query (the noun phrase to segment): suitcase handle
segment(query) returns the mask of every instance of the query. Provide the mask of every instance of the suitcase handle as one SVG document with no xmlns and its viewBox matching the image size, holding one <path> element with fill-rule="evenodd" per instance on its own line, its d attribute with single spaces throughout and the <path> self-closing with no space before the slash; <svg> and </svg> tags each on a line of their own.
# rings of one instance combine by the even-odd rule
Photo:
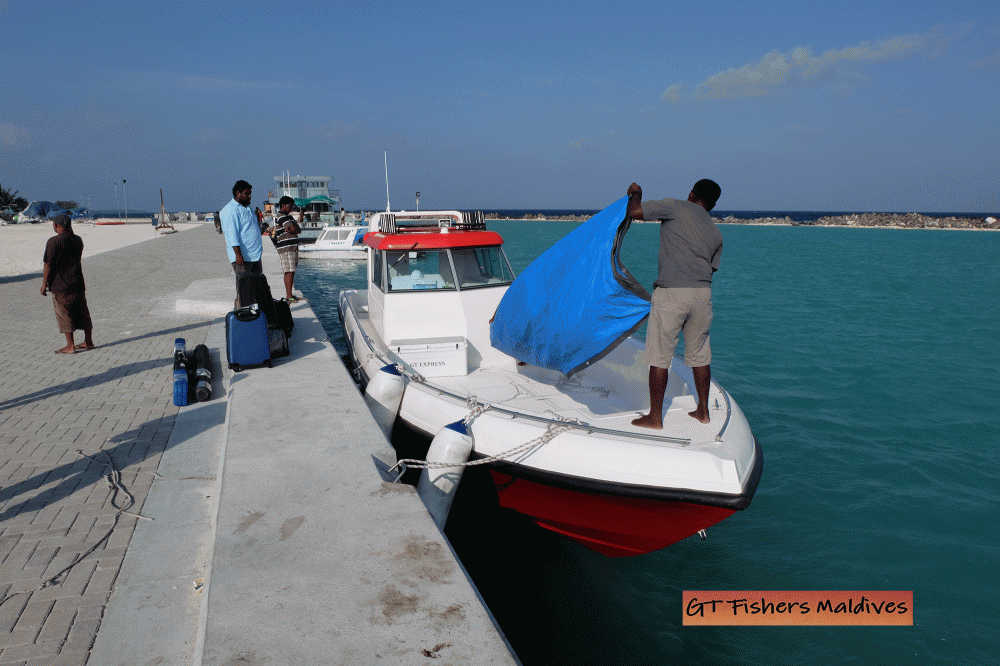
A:
<svg viewBox="0 0 1000 666">
<path fill-rule="evenodd" d="M 248 322 L 253 321 L 259 318 L 260 314 L 259 310 L 255 310 L 248 308 L 242 308 L 234 311 L 234 315 L 237 320 L 243 322 Z"/>
</svg>

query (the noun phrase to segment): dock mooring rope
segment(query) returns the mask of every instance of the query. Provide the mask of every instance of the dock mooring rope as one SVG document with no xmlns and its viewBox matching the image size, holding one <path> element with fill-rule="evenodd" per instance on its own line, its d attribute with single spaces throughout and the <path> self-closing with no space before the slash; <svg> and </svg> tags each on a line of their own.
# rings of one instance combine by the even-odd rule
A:
<svg viewBox="0 0 1000 666">
<path fill-rule="evenodd" d="M 576 420 L 571 420 L 558 417 L 548 424 L 544 433 L 533 439 L 504 451 L 472 461 L 462 463 L 430 461 L 415 459 L 400 459 L 388 472 L 401 468 L 395 482 L 399 482 L 402 476 L 408 468 L 421 469 L 438 469 L 454 467 L 469 467 L 487 464 L 513 457 L 544 445 L 562 433 L 586 426 Z M 474 396 L 469 396 L 468 401 L 470 412 L 462 421 L 468 428 L 473 420 L 490 409 L 490 405 L 478 401 Z"/>
</svg>

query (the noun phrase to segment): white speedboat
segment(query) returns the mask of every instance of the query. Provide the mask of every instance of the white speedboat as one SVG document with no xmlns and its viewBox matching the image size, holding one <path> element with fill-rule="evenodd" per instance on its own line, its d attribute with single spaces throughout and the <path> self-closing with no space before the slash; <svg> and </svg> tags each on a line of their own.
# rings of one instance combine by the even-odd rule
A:
<svg viewBox="0 0 1000 666">
<path fill-rule="evenodd" d="M 404 378 L 401 398 L 385 400 L 379 407 L 383 424 L 403 424 L 429 438 L 465 419 L 474 444 L 470 460 L 487 464 L 499 504 L 530 517 L 540 526 L 562 534 L 610 557 L 650 553 L 705 529 L 750 504 L 762 470 L 762 452 L 740 408 L 723 388 L 713 381 L 709 398 L 711 422 L 704 425 L 687 415 L 695 408 L 693 373 L 676 357 L 670 371 L 661 432 L 633 426 L 630 422 L 649 407 L 646 366 L 640 360 L 644 342 L 628 336 L 610 352 L 568 376 L 558 371 L 522 363 L 491 346 L 490 322 L 514 278 L 497 233 L 486 230 L 481 216 L 449 211 L 375 214 L 363 242 L 368 248 L 368 289 L 341 292 L 338 309 L 355 374 L 369 392 L 373 378 L 397 371 Z"/>
<path fill-rule="evenodd" d="M 367 249 L 363 242 L 363 237 L 368 227 L 355 225 L 351 226 L 325 225 L 314 243 L 299 246 L 299 259 L 365 260 L 367 256 Z"/>
</svg>

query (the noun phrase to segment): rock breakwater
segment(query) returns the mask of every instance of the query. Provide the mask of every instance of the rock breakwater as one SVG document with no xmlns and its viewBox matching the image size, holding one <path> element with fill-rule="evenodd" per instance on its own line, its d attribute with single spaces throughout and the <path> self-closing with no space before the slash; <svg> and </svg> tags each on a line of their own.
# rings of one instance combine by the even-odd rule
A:
<svg viewBox="0 0 1000 666">
<path fill-rule="evenodd" d="M 888 213 L 865 213 L 845 215 L 821 217 L 814 221 L 795 221 L 788 217 L 778 218 L 742 218 L 730 215 L 722 219 L 715 219 L 716 223 L 735 224 L 761 224 L 803 226 L 886 227 L 890 228 L 965 229 L 1000 229 L 1000 220 L 994 217 L 936 216 L 913 213 L 902 214 Z"/>
<path fill-rule="evenodd" d="M 855 214 L 820 217 L 816 220 L 798 221 L 788 217 L 741 217 L 737 215 L 728 215 L 723 218 L 713 218 L 716 223 L 731 224 L 781 225 L 794 226 L 827 226 L 946 229 L 1000 229 L 1000 219 L 993 217 L 928 215 L 915 213 L 860 213 Z M 591 214 L 550 215 L 530 213 L 515 218 L 493 213 L 486 213 L 485 218 L 492 220 L 567 221 L 581 222 L 590 218 Z"/>
</svg>

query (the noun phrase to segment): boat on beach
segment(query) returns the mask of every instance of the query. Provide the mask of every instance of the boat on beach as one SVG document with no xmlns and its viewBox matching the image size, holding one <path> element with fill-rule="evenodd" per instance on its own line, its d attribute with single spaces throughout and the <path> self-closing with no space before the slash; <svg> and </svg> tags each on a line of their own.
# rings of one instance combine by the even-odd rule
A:
<svg viewBox="0 0 1000 666">
<path fill-rule="evenodd" d="M 711 422 L 705 425 L 687 415 L 696 407 L 693 373 L 675 356 L 670 370 L 661 431 L 632 426 L 631 421 L 649 409 L 646 365 L 640 360 L 645 343 L 627 335 L 599 357 L 568 373 L 519 361 L 491 344 L 491 321 L 515 279 L 498 233 L 486 229 L 482 215 L 450 211 L 375 213 L 363 241 L 367 249 L 367 289 L 342 291 L 338 309 L 352 369 L 386 434 L 396 427 L 416 432 L 429 441 L 449 430 L 466 431 L 472 443 L 468 464 L 486 466 L 498 506 L 523 514 L 545 529 L 562 534 L 608 557 L 632 556 L 655 551 L 704 530 L 750 504 L 764 464 L 761 449 L 736 401 L 713 380 L 709 396 Z"/>
<path fill-rule="evenodd" d="M 369 227 L 357 225 L 342 226 L 330 224 L 324 227 L 314 243 L 299 246 L 299 259 L 347 260 L 362 261 L 367 258 L 367 248 L 363 242 L 363 236 Z"/>
</svg>

